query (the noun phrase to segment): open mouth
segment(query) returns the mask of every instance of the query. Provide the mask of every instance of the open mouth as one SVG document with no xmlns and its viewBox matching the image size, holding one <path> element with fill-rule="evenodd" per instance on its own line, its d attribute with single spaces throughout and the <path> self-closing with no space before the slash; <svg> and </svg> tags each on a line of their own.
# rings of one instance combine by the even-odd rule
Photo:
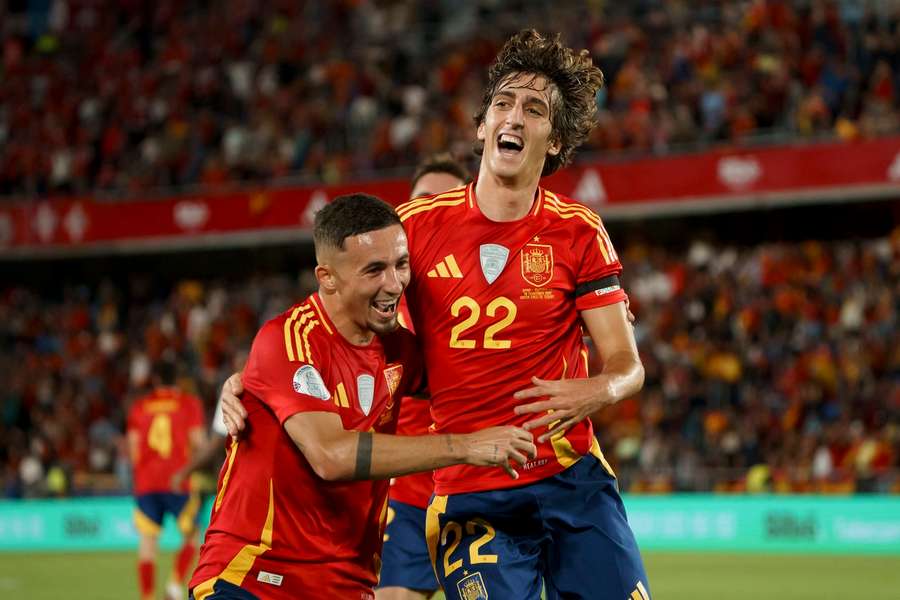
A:
<svg viewBox="0 0 900 600">
<path fill-rule="evenodd" d="M 501 154 L 516 155 L 524 149 L 524 140 L 516 135 L 504 133 L 497 136 L 497 146 Z"/>
<path fill-rule="evenodd" d="M 379 300 L 373 301 L 370 305 L 375 312 L 381 317 L 387 319 L 394 317 L 396 313 L 399 301 L 399 299 L 394 299 L 392 300 Z"/>
</svg>

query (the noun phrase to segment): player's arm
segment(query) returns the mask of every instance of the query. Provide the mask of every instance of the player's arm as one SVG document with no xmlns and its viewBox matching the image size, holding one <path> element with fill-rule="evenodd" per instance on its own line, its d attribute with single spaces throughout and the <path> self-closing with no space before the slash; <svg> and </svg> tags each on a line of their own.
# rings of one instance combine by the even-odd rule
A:
<svg viewBox="0 0 900 600">
<path fill-rule="evenodd" d="M 140 439 L 140 435 L 138 431 L 134 429 L 128 429 L 127 434 L 127 438 L 129 459 L 133 466 L 138 462 L 139 457 Z"/>
<path fill-rule="evenodd" d="M 481 466 L 495 466 L 503 468 L 515 479 L 519 476 L 509 463 L 513 461 L 524 464 L 537 454 L 532 434 L 515 427 L 496 427 L 469 434 L 455 434 L 403 436 L 345 430 L 338 414 L 326 412 L 304 412 L 295 414 L 284 422 L 285 429 L 317 474 L 323 479 L 331 481 L 372 479 L 384 479 L 464 463 Z"/>
<path fill-rule="evenodd" d="M 581 315 L 602 363 L 602 371 L 595 376 L 583 379 L 543 380 L 536 377 L 532 378 L 533 387 L 517 392 L 514 397 L 521 400 L 543 397 L 547 399 L 515 407 L 516 414 L 541 414 L 523 426 L 529 431 L 555 423 L 552 429 L 540 436 L 539 441 L 543 442 L 558 433 L 566 430 L 605 407 L 632 395 L 641 389 L 644 379 L 644 370 L 638 354 L 632 326 L 629 321 L 627 305 L 623 301 L 582 311 Z"/>
<path fill-rule="evenodd" d="M 510 459 L 522 464 L 537 454 L 531 434 L 519 428 L 511 427 L 492 428 L 469 434 L 452 434 L 413 436 L 401 436 L 345 430 L 339 416 L 328 412 L 301 412 L 293 415 L 283 422 L 285 429 L 318 475 L 327 480 L 382 479 L 464 463 L 482 466 L 498 466 L 503 468 L 515 479 L 518 475 L 510 465 Z M 224 421 L 230 435 L 239 435 L 244 430 L 247 413 L 238 396 L 244 391 L 241 373 L 235 373 L 224 383 L 220 399 Z"/>
</svg>

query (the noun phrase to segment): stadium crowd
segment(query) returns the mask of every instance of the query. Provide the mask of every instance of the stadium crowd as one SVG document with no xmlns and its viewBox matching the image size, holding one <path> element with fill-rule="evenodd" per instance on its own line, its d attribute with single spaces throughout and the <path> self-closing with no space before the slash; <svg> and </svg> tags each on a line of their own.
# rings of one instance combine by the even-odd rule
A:
<svg viewBox="0 0 900 600">
<path fill-rule="evenodd" d="M 29 197 L 70 193 L 144 193 L 160 187 L 209 186 L 286 177 L 310 177 L 333 183 L 393 168 L 409 168 L 425 155 L 449 149 L 461 155 L 469 148 L 485 67 L 509 33 L 522 27 L 550 23 L 572 46 L 589 48 L 609 83 L 598 97 L 600 123 L 583 151 L 665 152 L 716 143 L 739 143 L 760 138 L 835 137 L 851 139 L 899 132 L 900 8 L 896 3 L 829 0 L 666 1 L 561 3 L 536 0 L 415 3 L 365 0 L 322 2 L 218 2 L 50 0 L 36 3 L 8 2 L 0 7 L 0 196 Z"/>
<path fill-rule="evenodd" d="M 864 241 L 765 244 L 752 248 L 734 248 L 697 241 L 682 253 L 639 243 L 625 245 L 621 254 L 647 380 L 642 393 L 605 411 L 597 434 L 626 491 L 647 493 L 673 491 L 900 492 L 900 228 L 891 237 Z M 211 408 L 223 378 L 242 365 L 258 325 L 304 296 L 315 283 L 308 270 L 297 276 L 266 276 L 235 284 L 214 280 L 179 281 L 164 287 L 134 275 L 128 284 L 68 288 L 59 301 L 44 300 L 35 290 L 17 286 L 0 289 L 0 372 L 10 375 L 0 390 L 0 478 L 4 497 L 126 492 L 129 476 L 122 433 L 129 400 L 142 390 L 155 359 L 175 359 L 180 366 L 182 383 L 200 394 Z"/>
</svg>

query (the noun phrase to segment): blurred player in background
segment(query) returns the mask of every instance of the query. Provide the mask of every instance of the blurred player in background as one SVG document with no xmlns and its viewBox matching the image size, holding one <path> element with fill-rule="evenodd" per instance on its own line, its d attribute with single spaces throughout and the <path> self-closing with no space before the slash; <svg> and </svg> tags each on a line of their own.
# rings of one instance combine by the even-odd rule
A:
<svg viewBox="0 0 900 600">
<path fill-rule="evenodd" d="M 397 327 L 398 303 L 410 276 L 406 237 L 394 208 L 371 196 L 359 194 L 337 198 L 315 215 L 314 235 L 319 291 L 265 324 L 256 336 L 244 373 L 247 435 L 232 441 L 220 479 L 210 525 L 190 587 L 194 600 L 244 599 L 248 598 L 326 600 L 338 598 L 371 599 L 379 570 L 390 477 L 464 462 L 501 468 L 515 478 L 510 460 L 524 464 L 535 452 L 531 434 L 517 427 L 492 428 L 466 435 L 393 436 L 400 397 L 422 386 L 421 358 L 410 333 Z"/>
<path fill-rule="evenodd" d="M 440 587 L 435 577 L 425 540 L 425 512 L 433 490 L 433 476 L 430 471 L 397 478 L 392 482 L 383 552 L 383 563 L 376 595 L 377 600 L 417 600 L 430 598 Z M 467 168 L 448 154 L 439 154 L 428 158 L 417 168 L 412 178 L 410 200 L 464 186 L 470 179 Z M 432 423 L 429 399 L 407 396 L 401 401 L 396 434 L 405 435 L 426 435 Z M 409 328 L 409 323 L 404 323 L 404 312 L 400 311 L 400 324 Z"/>
<path fill-rule="evenodd" d="M 155 365 L 152 377 L 153 391 L 137 399 L 131 407 L 127 419 L 127 436 L 134 477 L 134 493 L 136 497 L 135 521 L 140 539 L 138 551 L 138 571 L 141 600 L 155 599 L 155 564 L 158 554 L 158 539 L 166 512 L 172 514 L 184 539 L 166 589 L 167 598 L 171 600 L 184 598 L 184 583 L 192 565 L 196 550 L 196 526 L 200 505 L 199 495 L 191 492 L 188 481 L 182 477 L 173 488 L 173 477 L 185 466 L 204 439 L 203 426 L 204 420 L 201 400 L 175 387 L 176 369 L 174 363 L 162 361 Z"/>
</svg>

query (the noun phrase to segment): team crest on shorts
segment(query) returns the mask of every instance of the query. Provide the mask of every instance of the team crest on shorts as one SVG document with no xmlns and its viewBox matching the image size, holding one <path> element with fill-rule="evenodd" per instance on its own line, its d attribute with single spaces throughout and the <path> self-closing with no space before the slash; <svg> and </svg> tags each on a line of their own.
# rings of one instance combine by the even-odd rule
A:
<svg viewBox="0 0 900 600">
<path fill-rule="evenodd" d="M 524 279 L 533 286 L 538 287 L 543 287 L 552 280 L 554 263 L 552 245 L 530 243 L 525 245 L 521 252 L 521 273 Z"/>
<path fill-rule="evenodd" d="M 488 600 L 488 595 L 481 573 L 476 572 L 461 579 L 457 584 L 459 596 L 462 600 Z"/>
</svg>

